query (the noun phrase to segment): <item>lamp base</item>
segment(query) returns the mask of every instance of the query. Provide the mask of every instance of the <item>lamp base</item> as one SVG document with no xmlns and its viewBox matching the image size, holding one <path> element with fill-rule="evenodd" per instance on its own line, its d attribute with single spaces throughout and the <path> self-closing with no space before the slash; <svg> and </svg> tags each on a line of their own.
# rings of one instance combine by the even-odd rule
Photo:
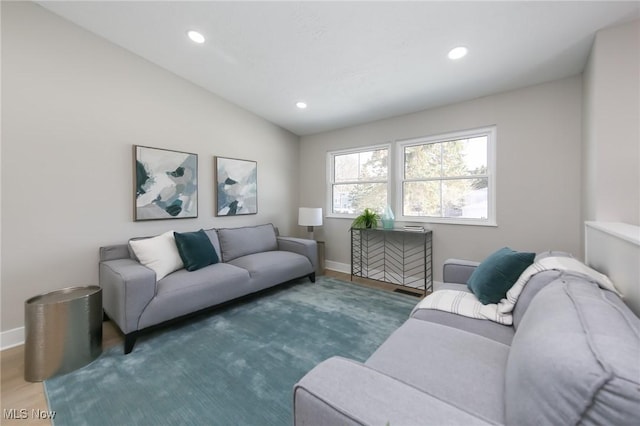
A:
<svg viewBox="0 0 640 426">
<path fill-rule="evenodd" d="M 314 227 L 312 226 L 307 226 L 308 235 L 308 239 L 313 240 L 314 240 Z"/>
</svg>

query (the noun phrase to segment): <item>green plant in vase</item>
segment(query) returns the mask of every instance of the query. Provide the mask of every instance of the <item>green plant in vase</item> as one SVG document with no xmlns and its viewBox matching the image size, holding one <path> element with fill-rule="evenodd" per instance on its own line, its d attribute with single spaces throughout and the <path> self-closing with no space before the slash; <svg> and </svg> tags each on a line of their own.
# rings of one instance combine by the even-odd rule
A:
<svg viewBox="0 0 640 426">
<path fill-rule="evenodd" d="M 352 224 L 352 228 L 376 228 L 379 220 L 380 220 L 380 216 L 374 211 L 366 207 L 362 214 L 355 218 Z"/>
</svg>

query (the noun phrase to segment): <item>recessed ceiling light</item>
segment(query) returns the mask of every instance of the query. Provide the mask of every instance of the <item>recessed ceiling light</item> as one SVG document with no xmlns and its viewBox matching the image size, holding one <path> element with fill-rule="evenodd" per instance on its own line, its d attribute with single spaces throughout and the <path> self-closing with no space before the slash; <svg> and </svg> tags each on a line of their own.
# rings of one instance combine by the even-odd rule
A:
<svg viewBox="0 0 640 426">
<path fill-rule="evenodd" d="M 205 42 L 205 38 L 202 34 L 198 32 L 193 30 L 189 30 L 187 33 L 188 37 L 194 42 L 200 44 L 204 43 Z"/>
<path fill-rule="evenodd" d="M 448 56 L 450 59 L 455 60 L 459 59 L 467 55 L 468 51 L 469 50 L 465 47 L 460 46 L 455 48 L 450 51 L 449 50 Z"/>
<path fill-rule="evenodd" d="M 296 107 L 300 109 L 304 109 L 307 108 L 307 104 L 304 102 L 300 101 L 296 103 Z"/>
</svg>

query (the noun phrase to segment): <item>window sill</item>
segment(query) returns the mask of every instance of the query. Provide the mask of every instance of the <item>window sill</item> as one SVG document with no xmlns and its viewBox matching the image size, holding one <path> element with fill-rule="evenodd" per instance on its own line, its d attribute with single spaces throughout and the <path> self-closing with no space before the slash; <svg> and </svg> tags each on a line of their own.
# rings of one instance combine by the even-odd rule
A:
<svg viewBox="0 0 640 426">
<path fill-rule="evenodd" d="M 424 225 L 428 230 L 428 226 L 433 224 L 456 225 L 473 226 L 496 227 L 498 226 L 496 222 L 497 221 L 472 219 L 444 219 L 432 218 L 427 220 L 425 219 L 410 218 L 404 217 L 406 218 L 395 219 L 396 227 L 401 227 L 405 225 Z M 324 215 L 326 219 L 346 219 L 353 220 L 359 215 L 355 214 L 350 215 L 346 214 L 339 214 L 332 213 Z"/>
<path fill-rule="evenodd" d="M 435 224 L 455 225 L 476 226 L 496 227 L 498 226 L 495 220 L 468 219 L 456 218 L 427 218 L 402 217 L 396 220 L 396 222 L 424 225 Z"/>
</svg>

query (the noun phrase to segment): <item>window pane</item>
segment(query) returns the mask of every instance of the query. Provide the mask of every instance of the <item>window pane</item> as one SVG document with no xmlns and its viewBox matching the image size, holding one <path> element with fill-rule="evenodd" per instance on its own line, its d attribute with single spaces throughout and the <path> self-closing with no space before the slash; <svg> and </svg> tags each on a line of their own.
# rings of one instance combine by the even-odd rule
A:
<svg viewBox="0 0 640 426">
<path fill-rule="evenodd" d="M 356 181 L 369 180 L 383 180 L 387 178 L 388 149 L 381 149 L 378 150 L 338 155 L 334 156 L 334 182 Z"/>
<path fill-rule="evenodd" d="M 388 172 L 387 168 L 388 160 L 388 149 L 381 149 L 373 151 L 360 153 L 360 162 L 361 166 L 360 171 L 360 176 L 361 180 L 375 180 L 386 179 Z"/>
<path fill-rule="evenodd" d="M 432 216 L 441 217 L 441 188 L 440 181 L 427 181 L 425 182 L 405 182 L 403 185 L 403 212 L 405 216 Z"/>
<path fill-rule="evenodd" d="M 476 179 L 463 179 L 447 180 L 443 181 L 443 205 L 445 217 L 472 218 L 488 218 L 488 178 L 478 178 Z"/>
<path fill-rule="evenodd" d="M 360 214 L 366 207 L 378 212 L 382 212 L 387 203 L 387 187 L 386 183 L 367 183 L 365 184 L 339 184 L 333 185 L 332 197 L 333 201 L 333 213 L 348 214 Z"/>
<path fill-rule="evenodd" d="M 422 145 L 405 147 L 404 152 L 404 171 L 405 179 L 414 179 L 434 177 L 441 177 L 441 143 L 435 143 L 433 144 L 426 144 Z"/>
<path fill-rule="evenodd" d="M 347 181 L 353 181 L 358 180 L 359 166 L 359 156 L 358 152 L 353 154 L 339 155 L 335 156 L 334 160 L 335 180 L 336 182 Z"/>
<path fill-rule="evenodd" d="M 443 176 L 464 176 L 482 174 L 486 174 L 487 170 L 487 136 L 457 140 L 443 143 Z"/>
</svg>

